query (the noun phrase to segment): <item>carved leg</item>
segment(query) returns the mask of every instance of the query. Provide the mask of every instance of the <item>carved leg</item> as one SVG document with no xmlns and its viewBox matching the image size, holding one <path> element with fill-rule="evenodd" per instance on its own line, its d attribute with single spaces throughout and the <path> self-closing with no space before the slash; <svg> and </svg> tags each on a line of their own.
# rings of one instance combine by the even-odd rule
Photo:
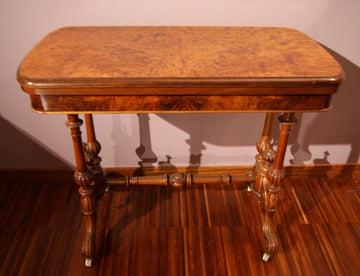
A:
<svg viewBox="0 0 360 276">
<path fill-rule="evenodd" d="M 254 170 L 255 174 L 255 181 L 252 187 L 252 190 L 259 200 L 261 196 L 263 187 L 266 180 L 266 175 L 273 162 L 275 155 L 271 141 L 271 136 L 274 114 L 272 113 L 267 113 L 264 124 L 262 136 L 256 145 L 257 150 L 259 154 L 255 157 L 256 161 Z"/>
<path fill-rule="evenodd" d="M 89 169 L 92 173 L 95 181 L 95 193 L 97 197 L 101 197 L 104 193 L 106 189 L 106 186 L 104 178 L 103 171 L 100 164 L 101 159 L 98 155 L 101 149 L 101 145 L 96 139 L 94 125 L 93 121 L 92 114 L 85 114 L 85 120 L 87 135 L 87 143 L 84 143 L 84 147 L 86 162 Z"/>
<path fill-rule="evenodd" d="M 84 154 L 81 136 L 80 125 L 81 127 L 82 122 L 77 115 L 69 114 L 67 123 L 66 124 L 71 130 L 71 134 L 73 142 L 74 151 L 76 163 L 76 170 L 74 174 L 74 179 L 79 188 L 79 194 L 80 194 L 82 210 L 84 217 L 86 227 L 85 236 L 82 247 L 82 253 L 85 259 L 85 265 L 88 267 L 92 265 L 92 262 L 95 256 L 95 243 L 96 221 L 96 209 L 95 205 L 96 203 L 94 193 L 94 187 L 95 187 L 92 174 L 87 167 Z"/>
<path fill-rule="evenodd" d="M 284 113 L 279 119 L 281 126 L 278 146 L 273 164 L 266 174 L 266 177 L 263 183 L 262 194 L 262 226 L 265 238 L 263 261 L 268 261 L 278 249 L 278 242 L 275 234 L 273 222 L 273 216 L 276 208 L 277 198 L 277 194 L 280 190 L 285 176 L 283 168 L 283 164 L 289 135 L 292 126 L 296 121 L 294 113 Z"/>
</svg>

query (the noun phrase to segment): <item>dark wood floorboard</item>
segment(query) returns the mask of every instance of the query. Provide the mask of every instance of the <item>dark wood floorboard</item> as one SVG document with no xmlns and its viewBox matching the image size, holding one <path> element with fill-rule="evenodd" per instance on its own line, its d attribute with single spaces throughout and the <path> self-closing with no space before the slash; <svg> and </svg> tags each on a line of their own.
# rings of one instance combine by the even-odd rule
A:
<svg viewBox="0 0 360 276">
<path fill-rule="evenodd" d="M 278 208 L 274 218 L 280 243 L 279 253 L 268 264 L 261 261 L 262 236 L 260 222 L 259 206 L 247 191 L 219 186 L 200 186 L 186 191 L 167 189 L 160 187 L 146 187 L 127 189 L 115 185 L 99 202 L 98 211 L 99 222 L 97 243 L 99 255 L 94 268 L 84 268 L 80 252 L 82 234 L 80 205 L 76 187 L 68 178 L 59 176 L 45 180 L 0 180 L 0 275 L 277 275 L 360 275 L 360 187 L 359 178 L 340 178 L 306 177 L 287 179 L 281 192 Z"/>
</svg>

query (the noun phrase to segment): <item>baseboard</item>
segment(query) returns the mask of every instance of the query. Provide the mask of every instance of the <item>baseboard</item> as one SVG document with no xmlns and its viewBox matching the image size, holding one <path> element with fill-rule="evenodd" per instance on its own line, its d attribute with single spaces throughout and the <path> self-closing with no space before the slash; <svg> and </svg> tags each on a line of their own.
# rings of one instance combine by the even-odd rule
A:
<svg viewBox="0 0 360 276">
<path fill-rule="evenodd" d="M 245 174 L 254 168 L 251 166 L 219 166 L 215 167 L 211 166 L 200 166 L 198 167 L 156 167 L 134 168 L 105 168 L 105 172 L 114 172 L 123 175 L 152 175 L 170 173 L 177 171 L 182 172 L 189 172 L 203 175 L 206 174 L 223 174 L 227 173 L 232 174 Z M 360 163 L 353 164 L 336 164 L 314 165 L 293 165 L 285 167 L 286 175 L 289 177 L 351 177 L 360 176 Z"/>
<path fill-rule="evenodd" d="M 177 171 L 182 172 L 190 172 L 196 174 L 225 174 L 225 173 L 242 175 L 252 170 L 252 166 L 219 166 L 215 167 L 211 166 L 187 167 L 167 167 L 147 167 L 143 168 L 129 167 L 104 168 L 104 171 L 109 174 L 124 175 L 152 175 L 170 173 Z M 285 167 L 286 175 L 289 177 L 360 177 L 360 163 L 353 164 L 306 165 L 294 165 Z M 29 169 L 0 169 L 0 180 L 9 180 L 13 181 L 30 180 L 44 180 L 56 177 L 61 177 L 62 181 L 71 181 L 74 170 L 72 168 L 54 169 L 37 169 L 33 170 Z"/>
<path fill-rule="evenodd" d="M 360 163 L 355 163 L 353 164 L 330 164 L 308 165 L 295 165 L 285 167 L 286 172 L 289 177 L 360 177 Z"/>
</svg>

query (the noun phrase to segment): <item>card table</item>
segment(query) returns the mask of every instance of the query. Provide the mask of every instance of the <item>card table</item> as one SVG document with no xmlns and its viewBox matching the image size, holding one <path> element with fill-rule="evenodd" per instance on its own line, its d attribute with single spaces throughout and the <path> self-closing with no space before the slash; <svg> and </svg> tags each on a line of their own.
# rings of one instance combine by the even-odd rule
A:
<svg viewBox="0 0 360 276">
<path fill-rule="evenodd" d="M 343 70 L 334 58 L 316 41 L 296 29 L 277 27 L 210 27 L 172 26 L 111 26 L 105 27 L 65 27 L 50 33 L 37 44 L 24 59 L 18 69 L 17 78 L 22 90 L 29 95 L 32 109 L 39 113 L 68 115 L 66 125 L 70 128 L 76 163 L 74 178 L 78 186 L 85 225 L 85 237 L 82 248 L 86 266 L 91 266 L 95 258 L 96 203 L 111 182 L 104 175 L 100 163 L 100 144 L 96 139 L 92 114 L 103 113 L 189 113 L 262 112 L 266 114 L 262 135 L 256 145 L 258 153 L 253 171 L 245 176 L 227 174 L 203 176 L 180 173 L 151 177 L 127 176 L 119 181 L 126 185 L 159 185 L 179 187 L 218 182 L 228 184 L 250 183 L 249 188 L 255 195 L 261 205 L 262 228 L 264 235 L 264 246 L 263 261 L 268 261 L 279 248 L 272 219 L 276 208 L 277 196 L 285 176 L 283 166 L 287 142 L 291 128 L 296 121 L 295 113 L 328 111 L 331 106 L 331 99 L 343 79 Z M 273 146 L 271 132 L 275 113 L 281 113 L 279 141 L 276 151 Z M 88 141 L 83 144 L 80 127 L 83 123 L 78 114 L 84 114 Z"/>
</svg>

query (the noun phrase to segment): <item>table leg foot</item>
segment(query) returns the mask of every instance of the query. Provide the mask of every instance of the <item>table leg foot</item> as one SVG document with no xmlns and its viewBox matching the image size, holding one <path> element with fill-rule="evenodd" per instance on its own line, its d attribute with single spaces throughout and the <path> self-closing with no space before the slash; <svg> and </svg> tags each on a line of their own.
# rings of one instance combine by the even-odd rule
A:
<svg viewBox="0 0 360 276">
<path fill-rule="evenodd" d="M 84 218 L 85 226 L 85 237 L 82 246 L 82 254 L 86 260 L 94 258 L 96 253 L 95 242 L 96 224 L 95 199 L 94 190 L 91 186 L 89 187 L 79 187 L 79 193 L 81 197 L 81 204 Z"/>
<path fill-rule="evenodd" d="M 266 262 L 278 251 L 278 247 L 279 247 L 277 238 L 274 229 L 273 220 L 272 216 L 273 218 L 274 209 L 273 211 L 269 211 L 265 210 L 262 215 L 262 227 L 264 235 L 264 248 L 263 261 Z"/>
<path fill-rule="evenodd" d="M 91 258 L 85 258 L 85 267 L 91 267 L 92 265 L 93 259 Z"/>
<path fill-rule="evenodd" d="M 273 220 L 273 216 L 276 210 L 277 200 L 279 190 L 280 191 L 285 175 L 284 170 L 276 170 L 272 168 L 267 173 L 263 189 L 262 198 L 262 227 L 264 235 L 264 250 L 266 255 L 270 256 L 265 258 L 268 259 L 276 253 L 279 247 L 277 238 L 275 233 Z"/>
<path fill-rule="evenodd" d="M 262 257 L 262 260 L 265 262 L 269 261 L 271 257 L 271 255 L 266 253 L 264 253 Z"/>
</svg>

